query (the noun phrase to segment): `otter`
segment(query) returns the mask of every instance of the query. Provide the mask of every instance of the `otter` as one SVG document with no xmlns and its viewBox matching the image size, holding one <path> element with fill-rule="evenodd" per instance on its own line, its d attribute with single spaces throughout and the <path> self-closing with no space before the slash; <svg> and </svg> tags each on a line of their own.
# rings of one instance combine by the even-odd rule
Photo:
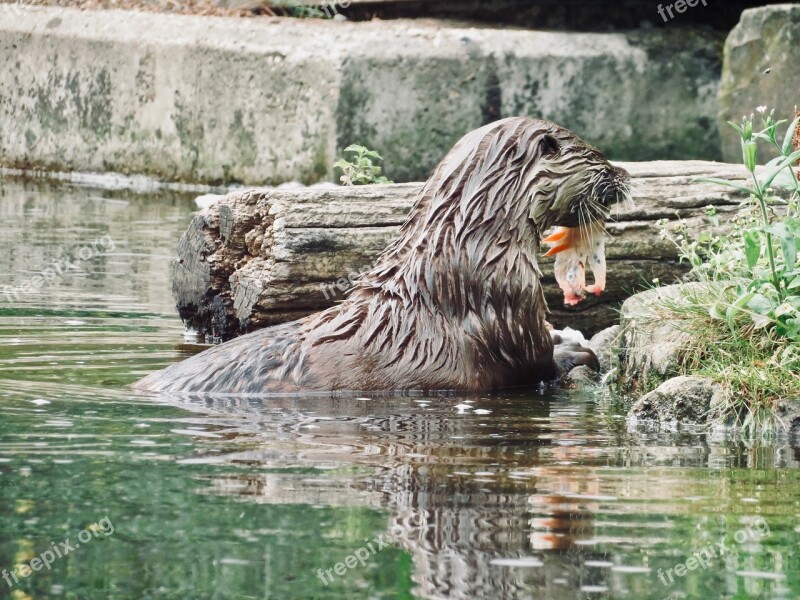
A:
<svg viewBox="0 0 800 600">
<path fill-rule="evenodd" d="M 546 307 L 537 259 L 542 232 L 552 227 L 587 227 L 607 219 L 609 206 L 627 197 L 629 174 L 613 165 L 597 150 L 564 128 L 546 121 L 513 116 L 467 133 L 437 166 L 419 194 L 397 238 L 378 257 L 373 268 L 360 276 L 341 303 L 302 319 L 259 330 L 227 342 L 143 378 L 133 387 L 151 391 L 259 394 L 270 392 L 435 390 L 488 391 L 549 381 L 579 364 L 596 366 L 596 356 L 588 349 L 562 339 L 545 320 Z"/>
</svg>

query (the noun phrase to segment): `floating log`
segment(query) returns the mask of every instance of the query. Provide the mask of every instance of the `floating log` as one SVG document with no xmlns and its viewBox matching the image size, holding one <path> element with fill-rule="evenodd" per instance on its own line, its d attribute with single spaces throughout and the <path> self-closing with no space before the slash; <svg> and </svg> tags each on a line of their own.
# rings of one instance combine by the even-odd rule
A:
<svg viewBox="0 0 800 600">
<path fill-rule="evenodd" d="M 328 307 L 342 299 L 352 280 L 369 265 L 397 234 L 422 184 L 406 184 L 294 190 L 253 190 L 233 192 L 196 214 L 180 242 L 172 273 L 173 293 L 181 319 L 211 342 L 223 341 L 262 327 L 295 319 Z M 717 234 L 728 230 L 729 216 L 740 206 L 742 194 L 725 187 L 694 181 L 701 176 L 744 181 L 748 175 L 741 166 L 699 161 L 661 161 L 640 163 L 618 163 L 632 175 L 632 202 L 616 207 L 607 228 L 609 236 L 606 244 L 608 287 L 601 297 L 589 297 L 576 307 L 563 307 L 563 296 L 552 274 L 553 259 L 540 260 L 551 322 L 558 328 L 569 326 L 591 334 L 616 322 L 621 301 L 652 284 L 653 279 L 672 284 L 689 268 L 678 261 L 675 246 L 660 236 L 659 219 L 683 220 L 690 235 L 705 232 Z M 708 215 L 710 205 L 715 207 L 716 216 Z"/>
</svg>

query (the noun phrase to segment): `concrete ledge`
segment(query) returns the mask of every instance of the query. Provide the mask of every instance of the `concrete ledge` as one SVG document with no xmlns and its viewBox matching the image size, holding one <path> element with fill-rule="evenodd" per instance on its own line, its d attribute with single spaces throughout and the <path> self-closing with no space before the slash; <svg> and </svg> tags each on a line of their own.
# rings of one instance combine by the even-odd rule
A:
<svg viewBox="0 0 800 600">
<path fill-rule="evenodd" d="M 332 165 L 342 148 L 353 142 L 372 146 L 385 157 L 386 174 L 398 181 L 423 179 L 463 133 L 492 120 L 515 114 L 543 117 L 565 125 L 616 159 L 718 158 L 718 139 L 714 126 L 721 40 L 689 30 L 603 34 L 584 34 L 464 28 L 443 23 L 402 21 L 355 23 L 315 20 L 219 18 L 113 11 L 90 12 L 0 5 L 0 55 L 8 67 L 0 71 L 0 166 L 148 174 L 164 179 L 206 183 L 270 184 L 293 179 L 308 183 L 333 177 Z"/>
<path fill-rule="evenodd" d="M 299 29 L 250 20 L 162 15 L 121 11 L 83 12 L 66 9 L 22 9 L 0 7 L 0 52 L 7 66 L 0 73 L 0 159 L 6 166 L 38 166 L 61 170 L 107 170 L 142 173 L 167 179 L 203 182 L 230 181 L 264 182 L 288 179 L 313 180 L 327 176 L 335 148 L 335 114 L 338 96 L 340 57 L 332 56 L 329 47 L 309 32 L 298 49 Z"/>
</svg>

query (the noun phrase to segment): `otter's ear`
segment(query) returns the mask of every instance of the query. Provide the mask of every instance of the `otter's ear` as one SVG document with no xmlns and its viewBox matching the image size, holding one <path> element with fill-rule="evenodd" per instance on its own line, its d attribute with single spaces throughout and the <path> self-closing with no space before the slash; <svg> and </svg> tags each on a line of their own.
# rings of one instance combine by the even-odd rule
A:
<svg viewBox="0 0 800 600">
<path fill-rule="evenodd" d="M 542 136 L 540 144 L 541 152 L 541 156 L 552 156 L 558 154 L 560 150 L 559 140 L 550 134 L 546 134 Z"/>
</svg>

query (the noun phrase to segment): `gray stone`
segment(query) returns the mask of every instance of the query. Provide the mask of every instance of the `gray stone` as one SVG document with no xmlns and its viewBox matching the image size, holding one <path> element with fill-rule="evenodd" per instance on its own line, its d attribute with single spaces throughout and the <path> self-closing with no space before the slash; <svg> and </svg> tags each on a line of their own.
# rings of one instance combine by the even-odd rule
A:
<svg viewBox="0 0 800 600">
<path fill-rule="evenodd" d="M 682 425 L 699 425 L 706 424 L 711 405 L 719 403 L 723 395 L 721 388 L 710 380 L 705 378 L 689 376 L 680 376 L 668 380 L 636 402 L 628 413 L 628 422 L 634 428 L 641 422 L 657 422 L 664 428 L 673 430 Z"/>
<path fill-rule="evenodd" d="M 568 388 L 580 388 L 595 387 L 599 380 L 599 374 L 590 367 L 583 365 L 576 367 L 562 377 L 562 384 Z"/>
<path fill-rule="evenodd" d="M 333 178 L 333 163 L 346 145 L 357 143 L 372 147 L 384 155 L 386 176 L 397 181 L 424 179 L 461 135 L 487 122 L 517 114 L 546 118 L 568 127 L 616 159 L 718 158 L 718 135 L 711 125 L 716 109 L 721 41 L 712 33 L 682 29 L 606 34 L 480 29 L 427 21 L 343 22 L 319 20 L 241 19 L 113 11 L 85 12 L 71 9 L 18 7 L 0 3 L 0 51 L 8 67 L 0 71 L 0 166 L 137 173 L 173 180 L 212 183 L 276 184 L 291 179 L 307 184 Z"/>
<path fill-rule="evenodd" d="M 731 162 L 738 162 L 742 160 L 740 143 L 738 134 L 724 122 L 729 121 L 740 122 L 743 115 L 750 115 L 758 106 L 765 105 L 776 109 L 776 117 L 793 119 L 795 106 L 800 104 L 800 4 L 779 4 L 744 11 L 738 25 L 731 31 L 725 45 L 722 80 L 720 95 L 720 123 L 724 159 Z"/>
<path fill-rule="evenodd" d="M 619 325 L 614 325 L 603 330 L 594 335 L 588 343 L 588 347 L 594 351 L 600 364 L 601 373 L 607 373 L 617 366 L 619 361 L 619 353 L 621 333 L 621 329 Z"/>
<path fill-rule="evenodd" d="M 537 115 L 565 126 L 591 142 L 612 158 L 633 161 L 700 158 L 719 160 L 718 137 L 714 127 L 723 39 L 714 33 L 682 29 L 634 31 L 623 34 L 582 34 L 506 32 L 503 46 L 491 48 L 496 59 L 503 101 L 503 114 Z M 571 35 L 570 41 L 560 36 Z"/>
<path fill-rule="evenodd" d="M 624 390 L 631 392 L 652 389 L 652 381 L 662 381 L 677 374 L 683 350 L 691 338 L 691 334 L 680 327 L 679 323 L 663 319 L 652 307 L 666 299 L 675 299 L 688 287 L 695 284 L 678 284 L 649 290 L 637 294 L 627 299 L 623 304 L 620 314 L 620 336 L 621 344 L 620 361 L 620 382 Z"/>
<path fill-rule="evenodd" d="M 775 407 L 774 419 L 778 428 L 791 435 L 794 440 L 800 439 L 800 398 L 795 398 L 791 399 L 786 399 L 778 401 Z"/>
</svg>

